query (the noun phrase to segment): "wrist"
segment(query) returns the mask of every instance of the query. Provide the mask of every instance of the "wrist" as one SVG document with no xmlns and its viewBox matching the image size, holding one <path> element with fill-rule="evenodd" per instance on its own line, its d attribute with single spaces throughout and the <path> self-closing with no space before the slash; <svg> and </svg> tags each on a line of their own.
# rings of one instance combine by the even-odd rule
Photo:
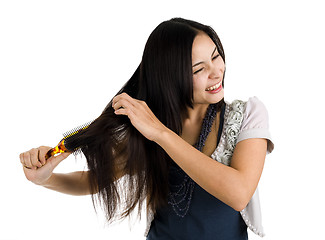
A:
<svg viewBox="0 0 325 240">
<path fill-rule="evenodd" d="M 165 141 L 169 141 L 167 140 L 169 139 L 171 135 L 176 134 L 173 131 L 166 127 L 165 128 L 161 130 L 154 141 L 159 145 L 162 147 L 163 146 Z"/>
<path fill-rule="evenodd" d="M 55 178 L 54 173 L 52 173 L 48 178 L 42 181 L 38 182 L 34 182 L 35 184 L 43 187 L 50 187 L 52 182 L 53 182 L 54 176 Z"/>
</svg>

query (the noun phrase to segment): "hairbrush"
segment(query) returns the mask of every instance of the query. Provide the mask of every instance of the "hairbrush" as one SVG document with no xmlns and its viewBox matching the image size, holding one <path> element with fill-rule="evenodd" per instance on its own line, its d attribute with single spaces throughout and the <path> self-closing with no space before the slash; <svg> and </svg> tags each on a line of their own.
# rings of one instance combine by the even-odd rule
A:
<svg viewBox="0 0 325 240">
<path fill-rule="evenodd" d="M 46 153 L 45 158 L 46 160 L 55 155 L 61 153 L 67 152 L 71 152 L 75 154 L 75 155 L 80 152 L 81 142 L 80 144 L 79 138 L 82 134 L 89 126 L 93 121 L 87 123 L 77 127 L 63 134 L 64 138 L 58 143 L 58 145 L 51 149 Z"/>
</svg>

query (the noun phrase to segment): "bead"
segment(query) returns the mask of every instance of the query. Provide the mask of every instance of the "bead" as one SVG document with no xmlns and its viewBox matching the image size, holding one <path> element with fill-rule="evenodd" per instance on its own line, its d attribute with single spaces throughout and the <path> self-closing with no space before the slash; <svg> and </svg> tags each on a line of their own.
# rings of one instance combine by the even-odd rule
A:
<svg viewBox="0 0 325 240">
<path fill-rule="evenodd" d="M 168 198 L 168 204 L 170 204 L 177 215 L 178 216 L 183 218 L 187 213 L 189 209 L 195 185 L 194 181 L 184 172 L 179 168 L 179 170 L 176 169 L 175 174 L 182 174 L 184 178 L 183 182 L 179 184 L 174 184 L 170 183 L 170 192 Z M 207 110 L 205 118 L 204 118 L 200 134 L 197 142 L 194 146 L 200 151 L 202 151 L 204 145 L 208 135 L 211 131 L 211 127 L 217 113 L 217 104 L 210 104 Z"/>
<path fill-rule="evenodd" d="M 220 141 L 217 147 L 215 152 L 211 155 L 214 159 L 226 165 L 229 165 L 232 154 L 234 150 L 235 144 L 233 144 L 238 136 L 239 132 L 235 132 L 236 136 L 231 136 L 231 139 L 228 140 L 227 129 L 235 124 L 236 128 L 241 125 L 242 119 L 234 119 L 230 117 L 234 115 L 232 112 L 237 112 L 241 113 L 243 110 L 244 102 L 238 101 L 231 105 L 226 104 L 224 111 L 224 116 L 225 121 L 222 127 L 222 132 Z M 184 179 L 181 183 L 175 184 L 170 184 L 170 190 L 168 202 L 172 207 L 176 214 L 181 217 L 185 216 L 189 209 L 193 191 L 195 186 L 194 181 L 185 173 L 180 169 L 174 173 L 178 174 L 182 174 Z M 202 124 L 201 131 L 197 142 L 194 146 L 200 151 L 202 151 L 204 145 L 208 135 L 211 131 L 211 127 L 216 115 L 217 111 L 217 104 L 210 104 L 208 108 Z M 177 179 L 182 179 L 182 177 L 177 177 Z M 247 215 L 243 214 L 243 218 Z M 242 116 L 244 114 L 239 114 Z"/>
<path fill-rule="evenodd" d="M 238 101 L 234 109 L 232 105 L 226 104 L 224 115 L 224 119 L 225 121 L 223 125 L 220 142 L 211 156 L 214 159 L 226 165 L 229 165 L 230 161 L 234 148 L 236 144 L 225 144 L 231 140 L 236 140 L 237 136 L 230 138 L 227 134 L 227 129 L 230 125 L 234 126 L 240 126 L 243 118 L 243 114 L 240 114 L 242 117 L 241 119 L 231 119 L 231 116 L 234 116 L 233 112 L 243 113 L 245 104 L 244 102 Z M 181 169 L 177 166 L 179 169 L 174 170 L 176 174 L 183 174 L 184 178 L 180 183 L 174 184 L 170 184 L 171 188 L 175 188 L 170 192 L 168 202 L 172 207 L 177 216 L 184 217 L 187 213 L 190 207 L 191 200 L 195 185 L 194 181 Z M 213 122 L 214 117 L 212 113 L 210 113 L 216 110 L 210 105 L 204 118 L 199 138 L 195 146 L 199 150 L 201 151 L 204 145 L 206 138 L 208 134 L 211 130 L 211 124 L 208 122 Z M 250 222 L 248 214 L 244 208 L 240 212 L 246 225 L 256 234 L 262 237 L 266 235 L 258 229 Z M 240 134 L 237 131 L 236 134 Z"/>
</svg>

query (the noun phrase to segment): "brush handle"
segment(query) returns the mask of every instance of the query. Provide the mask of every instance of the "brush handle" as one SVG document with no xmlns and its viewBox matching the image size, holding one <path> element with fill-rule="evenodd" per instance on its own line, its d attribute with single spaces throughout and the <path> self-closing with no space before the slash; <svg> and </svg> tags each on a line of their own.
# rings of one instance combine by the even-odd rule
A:
<svg viewBox="0 0 325 240">
<path fill-rule="evenodd" d="M 51 149 L 46 153 L 45 158 L 46 160 L 55 155 L 59 153 L 68 152 L 68 151 L 65 146 L 64 144 L 65 140 L 66 139 L 62 139 L 57 146 Z"/>
</svg>

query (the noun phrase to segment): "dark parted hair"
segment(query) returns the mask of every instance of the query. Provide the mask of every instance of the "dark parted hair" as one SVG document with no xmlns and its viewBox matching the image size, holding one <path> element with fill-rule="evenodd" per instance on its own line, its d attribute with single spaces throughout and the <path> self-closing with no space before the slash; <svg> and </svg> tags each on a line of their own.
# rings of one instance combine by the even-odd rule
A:
<svg viewBox="0 0 325 240">
<path fill-rule="evenodd" d="M 127 116 L 115 115 L 111 100 L 101 114 L 83 133 L 80 138 L 81 150 L 86 158 L 90 174 L 89 178 L 94 206 L 98 204 L 103 207 L 108 221 L 124 218 L 137 208 L 139 214 L 146 201 L 146 207 L 154 211 L 166 204 L 169 190 L 168 185 L 168 171 L 172 160 L 159 145 L 145 138 L 137 129 L 133 127 Z M 194 21 L 178 18 L 173 18 L 158 25 L 150 35 L 145 46 L 141 63 L 132 76 L 116 95 L 124 92 L 137 99 L 145 101 L 157 118 L 167 127 L 179 135 L 182 131 L 182 121 L 187 115 L 187 107 L 193 107 L 193 83 L 192 60 L 192 47 L 194 39 L 199 32 L 205 32 L 214 42 L 221 57 L 225 60 L 224 50 L 218 36 L 212 28 Z M 123 177 L 119 178 L 119 172 L 123 172 Z M 217 104 L 223 105 L 223 100 Z"/>
</svg>

